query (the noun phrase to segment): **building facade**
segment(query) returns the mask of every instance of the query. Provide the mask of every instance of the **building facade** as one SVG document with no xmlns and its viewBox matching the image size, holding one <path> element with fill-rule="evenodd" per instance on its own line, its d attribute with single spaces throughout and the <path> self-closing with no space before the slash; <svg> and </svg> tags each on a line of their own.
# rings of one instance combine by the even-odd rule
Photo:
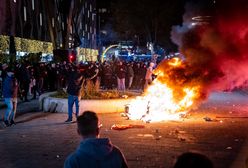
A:
<svg viewBox="0 0 248 168">
<path fill-rule="evenodd" d="M 19 37 L 21 38 L 51 42 L 53 45 L 53 49 L 74 49 L 78 47 L 82 48 L 91 49 L 97 49 L 96 38 L 97 17 L 96 8 L 96 0 L 0 0 L 0 35 Z"/>
</svg>

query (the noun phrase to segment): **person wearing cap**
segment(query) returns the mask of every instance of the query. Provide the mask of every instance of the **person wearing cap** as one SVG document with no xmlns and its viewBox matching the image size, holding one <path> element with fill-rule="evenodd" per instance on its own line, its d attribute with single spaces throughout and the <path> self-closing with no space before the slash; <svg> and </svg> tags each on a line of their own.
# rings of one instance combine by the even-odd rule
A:
<svg viewBox="0 0 248 168">
<path fill-rule="evenodd" d="M 109 138 L 100 138 L 99 135 L 101 124 L 99 124 L 99 120 L 97 114 L 91 111 L 85 111 L 82 115 L 77 118 L 77 133 L 81 136 L 82 140 L 77 150 L 68 156 L 64 163 L 64 168 L 128 168 L 127 163 L 125 158 L 123 154 L 118 147 L 112 144 Z"/>
<path fill-rule="evenodd" d="M 14 124 L 15 124 L 15 117 L 17 106 L 17 99 L 18 87 L 18 83 L 14 75 L 14 71 L 7 67 L 6 70 L 7 75 L 3 81 L 3 92 L 4 102 L 6 103 L 7 107 L 6 111 L 5 112 L 4 118 L 4 122 L 6 126 L 10 126 Z"/>
</svg>

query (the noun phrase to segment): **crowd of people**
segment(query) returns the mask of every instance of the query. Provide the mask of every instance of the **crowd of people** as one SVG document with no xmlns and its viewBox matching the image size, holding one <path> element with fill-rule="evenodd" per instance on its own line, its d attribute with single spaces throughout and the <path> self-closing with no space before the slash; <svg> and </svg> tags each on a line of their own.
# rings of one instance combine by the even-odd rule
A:
<svg viewBox="0 0 248 168">
<path fill-rule="evenodd" d="M 32 94 L 34 100 L 38 94 L 41 94 L 45 91 L 52 91 L 66 87 L 68 95 L 68 119 L 64 122 L 71 123 L 72 121 L 73 108 L 74 102 L 76 107 L 76 114 L 77 130 L 82 140 L 78 148 L 75 152 L 68 156 L 64 163 L 64 168 L 82 167 L 93 168 L 97 167 L 106 168 L 127 168 L 128 165 L 124 155 L 118 147 L 112 144 L 109 138 L 100 138 L 100 122 L 96 113 L 91 111 L 85 111 L 80 115 L 79 110 L 80 90 L 83 88 L 82 83 L 83 79 L 93 80 L 92 83 L 99 82 L 102 89 L 113 89 L 115 88 L 121 91 L 125 91 L 126 89 L 135 89 L 144 90 L 153 79 L 153 69 L 155 65 L 154 63 L 134 62 L 126 62 L 120 61 L 116 62 L 91 63 L 75 65 L 68 62 L 47 64 L 31 64 L 27 62 L 10 65 L 4 64 L 1 67 L 1 76 L 2 94 L 7 107 L 4 117 L 4 122 L 7 127 L 15 124 L 15 116 L 17 105 L 17 99 L 18 95 L 23 101 L 28 101 L 28 94 Z M 180 155 L 173 168 L 195 168 L 199 167 L 206 168 L 213 168 L 213 164 L 206 156 L 196 153 L 189 153 L 191 152 Z"/>
<path fill-rule="evenodd" d="M 28 101 L 27 96 L 28 94 L 32 94 L 34 99 L 37 97 L 37 94 L 41 94 L 46 91 L 54 91 L 66 87 L 68 79 L 73 70 L 75 66 L 74 64 L 66 62 L 58 63 L 44 63 L 32 64 L 28 62 L 22 63 L 16 63 L 11 66 L 4 64 L 0 67 L 1 73 L 2 71 L 1 78 L 3 79 L 5 75 L 5 68 L 8 67 L 12 69 L 19 83 L 19 97 L 25 101 Z M 80 70 L 83 77 L 91 80 L 94 82 L 99 81 L 101 89 L 116 89 L 124 91 L 127 89 L 132 89 L 143 90 L 145 85 L 147 76 L 146 77 L 147 69 L 149 66 L 149 62 L 136 62 L 134 61 L 130 62 L 122 61 L 108 62 L 106 61 L 102 63 L 90 62 L 79 64 L 77 65 Z M 149 76 L 151 76 L 151 72 Z"/>
<path fill-rule="evenodd" d="M 31 95 L 32 99 L 36 99 L 38 94 L 39 95 L 45 92 L 59 90 L 66 88 L 69 95 L 70 105 L 68 106 L 72 108 L 74 102 L 78 108 L 75 98 L 75 95 L 78 97 L 79 90 L 77 90 L 77 94 L 75 94 L 75 82 L 71 82 L 77 71 L 78 72 L 78 76 L 83 78 L 81 79 L 91 80 L 94 84 L 99 83 L 101 89 L 117 89 L 123 92 L 128 89 L 133 89 L 141 91 L 152 81 L 152 70 L 155 64 L 142 61 L 137 62 L 133 61 L 130 62 L 118 60 L 119 61 L 105 61 L 102 63 L 92 62 L 80 63 L 76 65 L 70 62 L 50 63 L 31 63 L 27 61 L 13 63 L 9 65 L 5 63 L 0 66 L 1 78 L 1 94 L 4 98 L 10 112 L 12 110 L 14 114 L 9 113 L 10 116 L 15 116 L 17 97 L 26 102 L 31 101 L 27 98 Z M 14 117 L 10 118 L 6 116 L 4 120 L 6 125 L 10 126 L 15 123 L 14 121 Z M 69 113 L 68 121 L 72 121 L 71 113 Z M 11 102 L 5 98 L 12 98 Z M 9 76 L 11 73 L 11 79 Z M 17 90 L 14 93 L 13 90 Z M 12 84 L 13 82 L 17 85 Z"/>
</svg>

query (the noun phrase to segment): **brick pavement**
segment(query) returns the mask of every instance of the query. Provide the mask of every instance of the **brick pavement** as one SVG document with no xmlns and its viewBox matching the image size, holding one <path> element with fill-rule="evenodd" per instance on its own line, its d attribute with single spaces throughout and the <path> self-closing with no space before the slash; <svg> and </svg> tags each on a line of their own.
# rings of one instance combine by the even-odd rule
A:
<svg viewBox="0 0 248 168">
<path fill-rule="evenodd" d="M 216 168 L 244 168 L 244 161 L 247 157 L 248 146 L 245 145 L 248 135 L 246 132 L 248 125 L 247 118 L 240 115 L 240 108 L 233 104 L 230 104 L 229 108 L 223 107 L 215 107 L 213 102 L 210 106 L 203 104 L 201 108 L 191 114 L 191 116 L 183 121 L 167 121 L 147 124 L 140 121 L 132 121 L 123 119 L 119 113 L 105 114 L 98 114 L 103 125 L 101 132 L 101 137 L 109 137 L 114 144 L 121 148 L 127 159 L 129 167 L 134 168 L 171 168 L 177 156 L 182 153 L 188 151 L 194 151 L 202 153 L 208 156 L 214 163 Z M 75 150 L 80 141 L 76 131 L 76 124 L 63 124 L 68 115 L 60 113 L 51 113 L 37 112 L 35 113 L 29 113 L 19 116 L 17 119 L 18 125 L 0 130 L 0 167 L 7 168 L 47 168 L 62 167 L 65 159 L 68 154 Z M 111 130 L 110 127 L 114 124 L 144 124 L 146 128 L 138 129 L 130 129 L 121 131 Z M 223 122 L 217 121 L 207 122 L 202 119 L 207 115 L 212 118 L 217 116 L 221 116 L 225 117 L 216 119 Z M 240 117 L 232 117 L 238 115 Z"/>
</svg>

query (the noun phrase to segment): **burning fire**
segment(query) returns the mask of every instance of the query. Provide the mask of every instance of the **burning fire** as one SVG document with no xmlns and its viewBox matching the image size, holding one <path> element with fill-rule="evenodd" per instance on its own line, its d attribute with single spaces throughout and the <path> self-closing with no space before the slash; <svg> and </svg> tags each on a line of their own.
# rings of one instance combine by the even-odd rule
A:
<svg viewBox="0 0 248 168">
<path fill-rule="evenodd" d="M 156 122 L 166 120 L 180 120 L 181 116 L 186 114 L 189 109 L 195 104 L 195 100 L 199 98 L 200 86 L 190 83 L 185 82 L 181 83 L 183 81 L 172 81 L 171 75 L 176 75 L 176 72 L 180 70 L 181 68 L 185 68 L 184 64 L 182 60 L 178 58 L 174 58 L 168 61 L 163 61 L 157 68 L 154 72 L 157 76 L 157 77 L 144 93 L 143 96 L 138 97 L 133 101 L 129 105 L 128 117 L 133 120 L 142 120 L 146 122 Z"/>
<path fill-rule="evenodd" d="M 205 100 L 212 91 L 217 91 L 230 90 L 242 87 L 247 87 L 248 81 L 248 15 L 247 6 L 248 2 L 244 0 L 240 3 L 230 0 L 219 0 L 213 7 L 213 9 L 202 8 L 202 11 L 198 9 L 206 6 L 205 3 L 187 3 L 185 7 L 185 13 L 183 17 L 184 23 L 179 26 L 173 26 L 171 34 L 172 40 L 177 45 L 179 50 L 184 56 L 184 61 L 178 58 L 174 58 L 169 61 L 165 60 L 158 65 L 154 72 L 157 77 L 146 91 L 144 95 L 131 102 L 128 115 L 130 119 L 140 119 L 149 122 L 165 120 L 175 120 L 180 119 L 180 115 L 186 113 L 192 108 L 199 104 L 203 100 Z M 192 26 L 192 18 L 199 15 L 208 16 L 210 11 L 211 19 L 208 20 L 209 24 L 197 24 Z"/>
</svg>

